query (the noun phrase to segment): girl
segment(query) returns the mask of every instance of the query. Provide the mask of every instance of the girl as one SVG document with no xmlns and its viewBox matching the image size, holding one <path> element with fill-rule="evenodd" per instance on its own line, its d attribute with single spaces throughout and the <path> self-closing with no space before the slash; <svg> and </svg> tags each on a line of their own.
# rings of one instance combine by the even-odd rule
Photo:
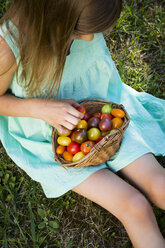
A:
<svg viewBox="0 0 165 248">
<path fill-rule="evenodd" d="M 110 55 L 102 34 L 106 30 L 112 28 L 120 15 L 121 9 L 121 0 L 115 0 L 23 0 L 13 0 L 5 15 L 1 20 L 0 38 L 0 139 L 8 154 L 18 166 L 24 170 L 32 179 L 40 183 L 46 196 L 50 198 L 56 198 L 71 190 L 93 201 L 106 209 L 120 220 L 126 229 L 134 247 L 139 248 L 147 247 L 154 248 L 165 248 L 165 242 L 158 227 L 155 216 L 149 203 L 148 198 L 161 209 L 165 209 L 165 170 L 157 161 L 153 155 L 165 155 L 165 101 L 146 93 L 141 93 L 136 91 L 122 82 Z M 89 97 L 108 100 L 123 104 L 130 115 L 131 121 L 129 126 L 125 133 L 119 150 L 110 160 L 97 166 L 63 169 L 54 159 L 51 144 L 51 138 L 52 126 L 61 132 L 65 131 L 63 127 L 72 130 L 84 115 L 74 108 L 80 105 L 76 101 Z M 134 186 L 130 185 L 117 175 L 116 172 L 128 179 Z"/>
</svg>

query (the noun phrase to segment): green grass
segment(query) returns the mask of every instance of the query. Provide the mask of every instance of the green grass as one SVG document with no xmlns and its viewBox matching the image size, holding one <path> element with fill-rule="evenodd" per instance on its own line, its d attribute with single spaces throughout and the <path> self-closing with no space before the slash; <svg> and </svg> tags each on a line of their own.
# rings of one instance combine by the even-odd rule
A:
<svg viewBox="0 0 165 248">
<path fill-rule="evenodd" d="M 7 155 L 3 147 L 0 144 L 0 243 L 0 247 L 9 248 L 33 247 L 70 248 L 110 248 L 133 247 L 124 228 L 118 219 L 96 204 L 80 196 L 73 192 L 69 192 L 62 196 L 56 199 L 50 199 L 46 198 L 39 183 L 35 182 L 23 171 L 16 166 Z M 165 30 L 165 12 L 163 8 L 163 1 L 148 0 L 144 1 L 140 0 L 125 0 L 121 18 L 117 25 L 111 34 L 105 37 L 108 46 L 122 78 L 123 82 L 129 85 L 138 91 L 144 91 L 161 98 L 165 100 L 164 70 L 165 56 L 163 31 Z M 165 235 L 165 222 L 164 211 L 152 205 L 162 234 Z M 5 1 L 0 0 L 0 14 L 1 16 L 6 7 Z M 165 157 L 156 157 L 160 164 L 165 167 Z"/>
</svg>

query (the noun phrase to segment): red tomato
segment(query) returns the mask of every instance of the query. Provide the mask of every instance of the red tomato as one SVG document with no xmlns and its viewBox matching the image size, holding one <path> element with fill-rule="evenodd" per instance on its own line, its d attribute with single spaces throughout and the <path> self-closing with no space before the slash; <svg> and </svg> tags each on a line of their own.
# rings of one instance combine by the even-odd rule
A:
<svg viewBox="0 0 165 248">
<path fill-rule="evenodd" d="M 73 141 L 67 146 L 67 151 L 73 155 L 80 151 L 80 145 L 77 143 Z"/>
<path fill-rule="evenodd" d="M 108 117 L 110 119 L 112 119 L 112 115 L 108 114 L 109 113 L 104 113 L 103 115 L 102 113 L 100 118 L 102 121 L 103 118 Z"/>
<path fill-rule="evenodd" d="M 80 149 L 84 154 L 88 154 L 91 150 L 92 148 L 95 144 L 95 142 L 89 140 L 87 141 L 82 143 L 80 147 Z"/>
<path fill-rule="evenodd" d="M 91 115 L 94 117 L 97 117 L 99 120 L 102 114 L 101 112 L 95 112 Z"/>
<path fill-rule="evenodd" d="M 81 112 L 85 114 L 86 113 L 86 109 L 82 106 L 79 106 L 75 108 L 80 112 Z"/>
<path fill-rule="evenodd" d="M 103 139 L 104 137 L 105 136 L 100 136 L 95 142 L 97 143 Z"/>
</svg>

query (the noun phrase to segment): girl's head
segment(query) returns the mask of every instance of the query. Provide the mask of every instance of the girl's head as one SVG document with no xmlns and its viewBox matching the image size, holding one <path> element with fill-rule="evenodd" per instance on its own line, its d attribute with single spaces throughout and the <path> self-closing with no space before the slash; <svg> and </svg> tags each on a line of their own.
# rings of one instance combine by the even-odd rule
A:
<svg viewBox="0 0 165 248">
<path fill-rule="evenodd" d="M 112 27 L 120 16 L 121 8 L 121 0 L 23 0 L 12 0 L 8 9 L 0 23 L 10 20 L 13 20 L 19 29 L 19 35 L 18 39 L 15 37 L 20 49 L 20 62 L 23 66 L 22 77 L 26 83 L 22 85 L 26 90 L 28 95 L 31 96 L 35 93 L 43 91 L 44 87 L 55 96 L 58 92 L 66 58 L 71 42 L 75 39 L 80 39 L 91 40 L 94 33 L 100 33 Z M 45 80 L 49 82 L 47 85 L 44 84 Z M 8 25 L 8 30 L 12 33 Z"/>
</svg>

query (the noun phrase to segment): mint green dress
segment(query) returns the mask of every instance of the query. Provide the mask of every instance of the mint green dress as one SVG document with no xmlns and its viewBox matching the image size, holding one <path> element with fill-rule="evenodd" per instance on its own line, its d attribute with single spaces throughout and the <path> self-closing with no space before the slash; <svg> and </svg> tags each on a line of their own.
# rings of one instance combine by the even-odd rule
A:
<svg viewBox="0 0 165 248">
<path fill-rule="evenodd" d="M 66 170 L 57 163 L 54 159 L 51 142 L 51 137 L 52 127 L 43 121 L 38 119 L 15 117 L 0 116 L 0 139 L 6 151 L 12 160 L 35 181 L 40 183 L 47 198 L 55 198 L 64 194 L 79 184 L 93 173 L 103 168 L 107 168 L 115 173 L 117 172 L 144 154 L 148 153 L 152 153 L 157 156 L 165 156 L 165 100 L 153 96 L 144 92 L 138 92 L 122 82 L 105 42 L 103 35 L 100 33 L 95 35 L 93 41 L 75 40 L 71 47 L 70 53 L 67 57 L 58 98 L 61 99 L 74 99 L 77 101 L 86 98 L 96 98 L 103 99 L 123 104 L 127 111 L 131 120 L 129 126 L 124 134 L 120 148 L 114 156 L 108 162 L 95 166 L 72 168 Z M 0 34 L 6 41 L 12 50 L 17 60 L 19 59 L 19 50 L 17 45 L 8 33 L 5 24 L 0 29 Z M 23 90 L 18 84 L 16 75 L 14 75 L 9 88 L 13 95 L 17 97 L 27 97 Z M 16 35 L 18 35 L 18 29 L 10 22 L 10 26 Z"/>
</svg>

